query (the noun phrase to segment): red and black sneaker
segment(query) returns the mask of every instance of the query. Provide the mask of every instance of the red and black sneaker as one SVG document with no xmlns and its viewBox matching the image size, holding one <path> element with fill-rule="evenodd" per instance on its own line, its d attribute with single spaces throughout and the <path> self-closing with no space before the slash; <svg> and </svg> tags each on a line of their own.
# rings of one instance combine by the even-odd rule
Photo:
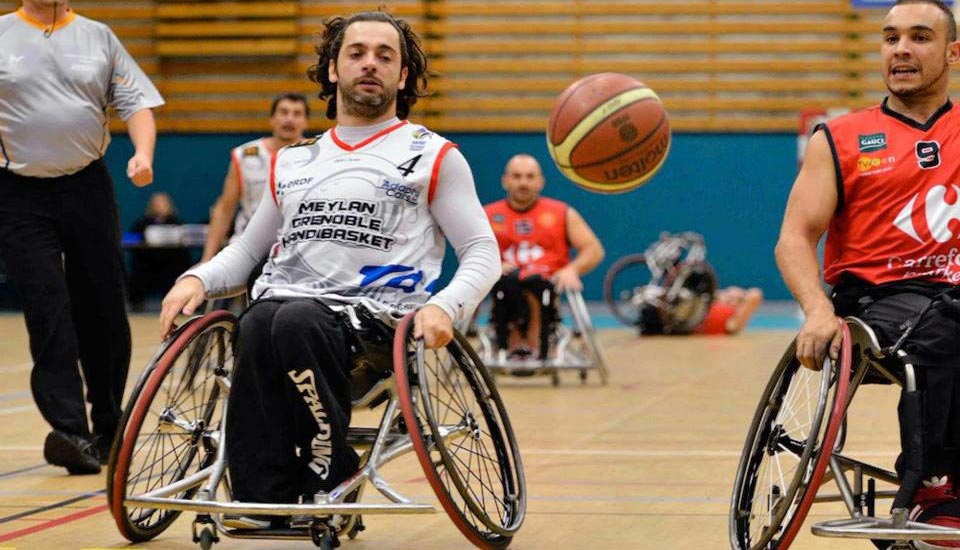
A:
<svg viewBox="0 0 960 550">
<path fill-rule="evenodd" d="M 960 530 L 960 502 L 953 490 L 952 484 L 946 475 L 940 478 L 935 477 L 923 482 L 923 486 L 914 494 L 914 506 L 910 514 L 910 520 L 937 526 Z M 919 540 L 912 542 L 917 550 L 935 550 L 960 548 L 960 540 Z"/>
</svg>

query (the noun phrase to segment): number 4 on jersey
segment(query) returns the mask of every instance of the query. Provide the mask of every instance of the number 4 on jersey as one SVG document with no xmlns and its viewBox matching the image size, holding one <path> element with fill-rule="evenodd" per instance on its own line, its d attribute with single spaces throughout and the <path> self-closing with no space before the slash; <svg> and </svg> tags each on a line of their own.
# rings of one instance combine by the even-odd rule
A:
<svg viewBox="0 0 960 550">
<path fill-rule="evenodd" d="M 422 157 L 422 155 L 418 155 L 402 163 L 397 167 L 404 177 L 408 177 L 410 173 L 414 171 L 416 165 Z"/>
</svg>

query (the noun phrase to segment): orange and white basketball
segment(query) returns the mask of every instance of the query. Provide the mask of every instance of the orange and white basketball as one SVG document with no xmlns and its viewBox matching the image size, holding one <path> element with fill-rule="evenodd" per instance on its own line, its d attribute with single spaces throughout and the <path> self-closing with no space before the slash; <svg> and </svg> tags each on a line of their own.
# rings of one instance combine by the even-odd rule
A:
<svg viewBox="0 0 960 550">
<path fill-rule="evenodd" d="M 556 98 L 547 127 L 547 144 L 551 157 L 564 175 L 587 190 L 604 193 L 618 193 L 632 190 L 648 182 L 666 161 L 671 141 L 671 134 L 668 116 L 657 94 L 642 82 L 626 75 L 615 73 L 601 73 L 585 77 L 573 83 Z"/>
</svg>

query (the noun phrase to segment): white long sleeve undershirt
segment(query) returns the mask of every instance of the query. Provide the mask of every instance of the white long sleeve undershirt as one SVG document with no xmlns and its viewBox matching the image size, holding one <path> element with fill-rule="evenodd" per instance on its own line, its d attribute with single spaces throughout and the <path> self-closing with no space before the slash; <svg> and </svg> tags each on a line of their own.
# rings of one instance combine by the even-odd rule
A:
<svg viewBox="0 0 960 550">
<path fill-rule="evenodd" d="M 433 202 L 430 206 L 430 212 L 456 253 L 459 265 L 449 285 L 426 301 L 441 308 L 455 321 L 469 319 L 473 311 L 501 275 L 501 265 L 498 245 L 476 193 L 475 184 L 469 165 L 458 149 L 451 149 L 442 162 Z M 277 242 L 283 222 L 281 215 L 269 191 L 264 193 L 256 210 L 242 235 L 235 241 L 209 261 L 186 272 L 183 276 L 195 276 L 201 280 L 208 297 L 226 296 L 242 292 L 250 272 Z M 349 144 L 357 143 L 398 122 L 396 118 L 377 125 L 362 127 L 337 127 L 337 137 Z M 260 297 L 269 297 L 271 293 L 269 285 Z M 331 246 L 318 242 L 315 246 Z"/>
</svg>

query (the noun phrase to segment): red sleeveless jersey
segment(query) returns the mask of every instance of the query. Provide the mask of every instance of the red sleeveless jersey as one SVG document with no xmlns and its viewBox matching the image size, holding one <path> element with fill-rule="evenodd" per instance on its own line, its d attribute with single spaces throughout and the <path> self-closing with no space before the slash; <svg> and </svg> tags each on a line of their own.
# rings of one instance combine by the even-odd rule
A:
<svg viewBox="0 0 960 550">
<path fill-rule="evenodd" d="M 826 123 L 827 137 L 833 154 L 838 183 L 838 210 L 829 226 L 825 249 L 824 278 L 830 285 L 839 282 L 842 274 L 849 273 L 873 284 L 915 279 L 956 284 L 960 281 L 960 110 L 947 103 L 923 125 L 889 110 L 884 104 L 836 118 Z"/>
<path fill-rule="evenodd" d="M 566 223 L 567 205 L 560 201 L 540 196 L 530 209 L 520 212 L 513 209 L 506 200 L 501 200 L 484 207 L 499 244 L 502 259 L 519 267 L 521 279 L 536 274 L 548 279 L 556 271 L 569 263 L 569 248 L 567 240 Z"/>
</svg>

